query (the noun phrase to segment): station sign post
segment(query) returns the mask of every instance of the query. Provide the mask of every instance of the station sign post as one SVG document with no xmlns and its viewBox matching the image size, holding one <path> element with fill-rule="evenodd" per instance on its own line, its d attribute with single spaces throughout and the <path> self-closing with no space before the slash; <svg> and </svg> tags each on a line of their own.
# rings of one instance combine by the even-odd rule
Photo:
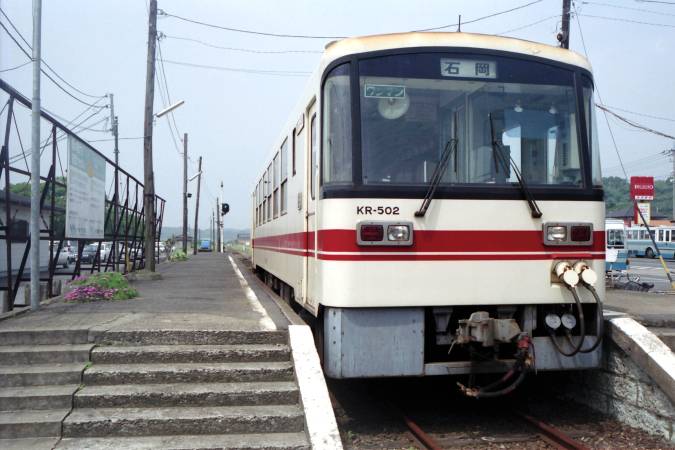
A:
<svg viewBox="0 0 675 450">
<path fill-rule="evenodd" d="M 641 213 L 648 225 L 650 221 L 650 214 L 651 210 L 649 202 L 654 199 L 654 177 L 644 176 L 634 176 L 630 178 L 630 196 L 633 201 L 634 199 L 634 223 L 638 224 L 642 223 L 639 212 L 643 212 Z"/>
</svg>

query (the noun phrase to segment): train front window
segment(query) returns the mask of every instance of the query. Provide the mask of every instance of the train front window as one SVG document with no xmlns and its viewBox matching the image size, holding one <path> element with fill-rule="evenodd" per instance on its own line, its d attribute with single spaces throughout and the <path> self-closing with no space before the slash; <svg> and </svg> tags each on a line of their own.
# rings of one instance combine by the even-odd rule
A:
<svg viewBox="0 0 675 450">
<path fill-rule="evenodd" d="M 359 63 L 360 89 L 362 176 L 363 185 L 419 185 L 428 183 L 447 143 L 455 137 L 459 142 L 440 184 L 484 184 L 509 185 L 517 182 L 515 174 L 500 163 L 498 151 L 512 159 L 529 185 L 564 185 L 574 187 L 582 186 L 582 154 L 579 146 L 577 106 L 573 72 L 539 63 L 495 56 L 466 56 L 454 57 L 437 54 L 413 54 L 388 56 L 363 60 Z"/>
</svg>

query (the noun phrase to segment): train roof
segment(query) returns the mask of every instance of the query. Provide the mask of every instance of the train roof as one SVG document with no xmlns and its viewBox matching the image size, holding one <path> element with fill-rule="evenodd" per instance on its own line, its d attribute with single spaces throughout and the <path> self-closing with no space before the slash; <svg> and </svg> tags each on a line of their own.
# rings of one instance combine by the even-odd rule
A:
<svg viewBox="0 0 675 450">
<path fill-rule="evenodd" d="M 558 47 L 526 40 L 483 34 L 456 32 L 410 32 L 347 38 L 327 44 L 321 61 L 320 73 L 333 61 L 342 57 L 355 54 L 398 48 L 435 47 L 453 47 L 483 49 L 502 51 L 544 58 L 580 67 L 592 71 L 589 61 L 583 56 L 575 52 Z"/>
</svg>

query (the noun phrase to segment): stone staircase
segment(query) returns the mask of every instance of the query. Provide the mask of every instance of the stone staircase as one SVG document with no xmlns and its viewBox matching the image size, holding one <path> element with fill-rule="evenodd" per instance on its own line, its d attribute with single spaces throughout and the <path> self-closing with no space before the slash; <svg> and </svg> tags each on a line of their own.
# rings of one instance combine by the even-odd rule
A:
<svg viewBox="0 0 675 450">
<path fill-rule="evenodd" d="M 305 423 L 285 332 L 149 332 L 107 333 L 102 344 L 91 351 L 91 366 L 84 372 L 82 389 L 75 393 L 72 412 L 63 421 L 62 438 L 57 447 L 66 449 L 97 448 L 115 449 L 138 448 L 309 449 Z"/>
<path fill-rule="evenodd" d="M 73 395 L 79 387 L 93 344 L 87 344 L 87 330 L 36 330 L 32 331 L 0 331 L 0 449 L 53 448 L 61 434 L 62 421 L 72 410 Z"/>
</svg>

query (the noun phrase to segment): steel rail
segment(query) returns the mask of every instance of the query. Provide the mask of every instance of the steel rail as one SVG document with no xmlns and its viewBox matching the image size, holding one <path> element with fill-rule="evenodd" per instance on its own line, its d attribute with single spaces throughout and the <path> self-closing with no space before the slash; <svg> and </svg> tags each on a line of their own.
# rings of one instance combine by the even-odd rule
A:
<svg viewBox="0 0 675 450">
<path fill-rule="evenodd" d="M 569 450 L 590 450 L 590 448 L 578 441 L 572 438 L 560 430 L 548 424 L 522 412 L 514 411 L 516 415 L 531 425 L 538 429 L 546 440 L 560 449 Z"/>
<path fill-rule="evenodd" d="M 404 414 L 402 412 L 402 417 L 406 425 L 415 438 L 429 450 L 442 450 L 442 447 L 429 435 L 425 432 L 412 420 Z"/>
</svg>

